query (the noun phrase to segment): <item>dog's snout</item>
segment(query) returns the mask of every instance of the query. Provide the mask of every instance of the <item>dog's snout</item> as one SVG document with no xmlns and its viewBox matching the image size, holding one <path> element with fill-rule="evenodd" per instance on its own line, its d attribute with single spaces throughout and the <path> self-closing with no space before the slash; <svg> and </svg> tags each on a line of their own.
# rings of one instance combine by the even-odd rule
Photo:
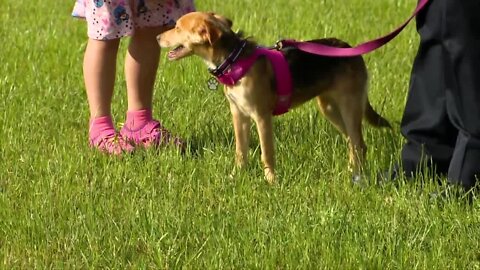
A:
<svg viewBox="0 0 480 270">
<path fill-rule="evenodd" d="M 170 44 L 163 39 L 162 38 L 162 34 L 158 34 L 160 35 L 157 35 L 156 39 L 158 44 L 163 47 L 168 47 L 169 45 Z"/>
</svg>

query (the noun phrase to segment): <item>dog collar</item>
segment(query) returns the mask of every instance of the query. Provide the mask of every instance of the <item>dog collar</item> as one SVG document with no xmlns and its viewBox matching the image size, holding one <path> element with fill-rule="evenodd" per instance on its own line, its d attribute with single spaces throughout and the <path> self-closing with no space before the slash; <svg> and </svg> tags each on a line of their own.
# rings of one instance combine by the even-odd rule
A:
<svg viewBox="0 0 480 270">
<path fill-rule="evenodd" d="M 223 74 L 229 67 L 236 62 L 241 53 L 245 47 L 247 43 L 247 40 L 243 40 L 239 46 L 233 51 L 229 54 L 229 55 L 220 65 L 213 69 L 209 68 L 209 72 L 214 76 L 217 77 Z"/>
<path fill-rule="evenodd" d="M 251 55 L 245 58 L 239 59 L 238 58 L 246 43 L 246 42 L 239 46 L 240 49 L 233 51 L 219 67 L 210 71 L 211 74 L 215 76 L 220 83 L 229 86 L 235 85 L 248 71 L 253 65 L 259 56 L 265 56 L 271 62 L 276 80 L 276 88 L 277 98 L 276 105 L 273 112 L 273 115 L 280 115 L 288 112 L 291 105 L 291 95 L 293 86 L 290 72 L 287 61 L 282 53 L 277 50 L 272 50 L 260 47 L 255 49 Z"/>
</svg>

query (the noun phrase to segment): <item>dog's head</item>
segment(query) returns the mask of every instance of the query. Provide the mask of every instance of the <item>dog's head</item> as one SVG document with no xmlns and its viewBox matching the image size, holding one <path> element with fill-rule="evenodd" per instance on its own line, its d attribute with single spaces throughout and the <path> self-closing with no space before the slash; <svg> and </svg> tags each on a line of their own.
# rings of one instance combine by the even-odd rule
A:
<svg viewBox="0 0 480 270">
<path fill-rule="evenodd" d="M 216 43 L 224 34 L 233 33 L 231 29 L 232 25 L 232 21 L 220 15 L 214 13 L 200 12 L 192 12 L 181 17 L 177 22 L 174 28 L 163 33 L 157 37 L 158 42 L 161 47 L 174 47 L 168 54 L 168 60 L 177 60 L 194 54 L 198 55 L 207 60 L 212 57 L 213 49 Z"/>
</svg>

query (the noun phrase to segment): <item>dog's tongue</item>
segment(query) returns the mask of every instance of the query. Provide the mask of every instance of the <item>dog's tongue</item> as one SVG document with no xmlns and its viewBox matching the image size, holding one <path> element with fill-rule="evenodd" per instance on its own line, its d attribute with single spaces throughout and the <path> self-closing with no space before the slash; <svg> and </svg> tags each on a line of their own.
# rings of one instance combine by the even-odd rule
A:
<svg viewBox="0 0 480 270">
<path fill-rule="evenodd" d="M 176 58 L 177 54 L 176 50 L 173 50 L 169 51 L 167 56 L 169 60 L 172 60 Z"/>
</svg>

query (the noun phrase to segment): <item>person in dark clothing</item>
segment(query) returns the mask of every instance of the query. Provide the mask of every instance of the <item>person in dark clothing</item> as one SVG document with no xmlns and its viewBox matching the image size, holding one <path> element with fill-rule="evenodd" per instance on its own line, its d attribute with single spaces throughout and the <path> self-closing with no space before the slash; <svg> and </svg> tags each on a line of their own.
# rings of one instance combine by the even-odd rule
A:
<svg viewBox="0 0 480 270">
<path fill-rule="evenodd" d="M 403 172 L 408 176 L 422 170 L 426 166 L 430 169 L 434 169 L 437 174 L 448 176 L 449 183 L 459 185 L 468 191 L 480 182 L 480 17 L 480 0 L 432 0 L 428 5 L 417 17 L 417 29 L 420 36 L 420 45 L 413 65 L 407 101 L 401 124 L 401 132 L 407 141 L 401 152 Z"/>
</svg>

